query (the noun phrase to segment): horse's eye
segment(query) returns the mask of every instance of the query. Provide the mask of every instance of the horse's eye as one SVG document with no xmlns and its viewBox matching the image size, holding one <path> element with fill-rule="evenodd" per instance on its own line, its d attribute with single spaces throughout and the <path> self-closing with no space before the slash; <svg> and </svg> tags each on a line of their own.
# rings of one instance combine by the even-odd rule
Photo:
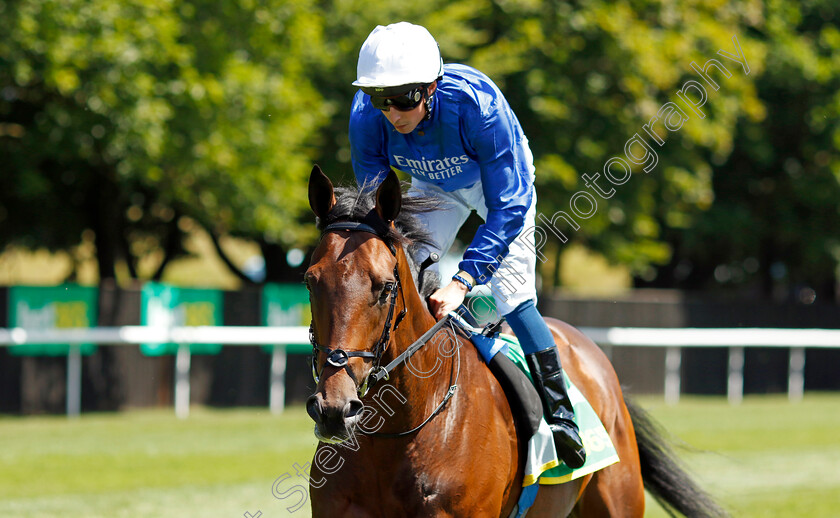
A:
<svg viewBox="0 0 840 518">
<path fill-rule="evenodd" d="M 313 276 L 309 274 L 305 274 L 307 275 L 304 275 L 303 283 L 306 289 L 311 292 L 312 288 Z"/>
<path fill-rule="evenodd" d="M 383 287 L 382 291 L 380 295 L 380 303 L 384 303 L 387 299 L 396 286 L 396 282 L 386 282 Z"/>
</svg>

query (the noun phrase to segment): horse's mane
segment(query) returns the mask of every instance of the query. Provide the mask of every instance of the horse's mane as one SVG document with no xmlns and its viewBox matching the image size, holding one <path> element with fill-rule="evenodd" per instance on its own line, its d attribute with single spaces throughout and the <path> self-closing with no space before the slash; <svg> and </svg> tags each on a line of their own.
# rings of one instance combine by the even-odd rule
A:
<svg viewBox="0 0 840 518">
<path fill-rule="evenodd" d="M 421 213 L 437 210 L 440 206 L 440 201 L 432 197 L 417 195 L 404 195 L 409 184 L 403 183 L 403 194 L 400 212 L 392 227 L 388 226 L 376 215 L 378 226 L 383 228 L 383 238 L 390 244 L 401 245 L 410 259 L 410 268 L 421 296 L 425 299 L 439 286 L 440 278 L 437 273 L 429 270 L 419 271 L 419 265 L 427 257 L 417 257 L 423 245 L 433 245 L 434 241 L 428 229 L 422 224 L 417 215 Z M 318 229 L 322 231 L 327 225 L 340 221 L 350 221 L 370 223 L 375 214 L 375 189 L 366 183 L 360 187 L 352 186 L 339 186 L 334 189 L 336 203 L 324 219 L 318 219 Z"/>
</svg>

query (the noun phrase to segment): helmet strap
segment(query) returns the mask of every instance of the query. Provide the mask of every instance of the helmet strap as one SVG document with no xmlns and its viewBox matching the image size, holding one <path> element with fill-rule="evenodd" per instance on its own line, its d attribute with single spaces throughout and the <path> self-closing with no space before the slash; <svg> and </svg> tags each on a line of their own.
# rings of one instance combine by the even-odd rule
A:
<svg viewBox="0 0 840 518">
<path fill-rule="evenodd" d="M 425 115 L 423 119 L 425 121 L 431 120 L 432 99 L 433 101 L 434 94 L 428 95 L 428 85 L 423 91 L 423 95 L 425 107 Z"/>
</svg>

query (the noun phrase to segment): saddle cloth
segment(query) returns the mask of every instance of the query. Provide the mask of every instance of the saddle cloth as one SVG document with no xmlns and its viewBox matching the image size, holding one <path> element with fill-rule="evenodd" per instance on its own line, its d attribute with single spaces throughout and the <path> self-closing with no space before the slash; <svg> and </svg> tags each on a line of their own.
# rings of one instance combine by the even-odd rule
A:
<svg viewBox="0 0 840 518">
<path fill-rule="evenodd" d="M 561 484 L 595 472 L 619 461 L 619 457 L 611 440 L 602 423 L 592 407 L 579 390 L 563 372 L 567 384 L 569 397 L 575 410 L 575 417 L 587 454 L 587 459 L 583 466 L 575 470 L 558 461 L 552 435 L 548 426 L 544 419 L 541 421 L 539 431 L 529 440 L 529 453 L 523 486 L 533 485 L 538 480 L 540 484 Z M 515 337 L 503 334 L 495 339 L 505 341 L 506 347 L 502 347 L 502 352 L 509 358 L 531 379 L 531 375 L 521 347 Z M 553 456 L 553 460 L 545 461 L 549 454 Z"/>
<path fill-rule="evenodd" d="M 560 461 L 557 456 L 552 434 L 544 417 L 540 418 L 538 426 L 531 426 L 533 433 L 529 441 L 528 456 L 522 485 L 526 487 L 538 483 L 544 485 L 561 484 L 595 472 L 619 461 L 615 448 L 601 421 L 589 403 L 564 372 L 569 396 L 575 411 L 575 421 L 578 426 L 587 454 L 586 462 L 582 467 L 573 470 Z M 494 356 L 501 352 L 533 383 L 532 377 L 519 341 L 515 336 L 504 334 L 484 335 L 480 329 L 465 320 L 459 313 L 450 313 L 451 320 L 464 330 L 489 365 Z M 514 412 L 527 413 L 534 409 L 522 408 L 522 401 L 517 404 L 511 403 Z M 507 375 L 505 370 L 493 369 L 496 376 Z M 503 386 L 511 386 L 511 383 L 500 380 Z"/>
<path fill-rule="evenodd" d="M 585 464 L 577 469 L 571 469 L 558 459 L 552 433 L 544 417 L 540 417 L 537 426 L 533 409 L 526 408 L 529 398 L 521 393 L 514 396 L 506 391 L 513 411 L 519 414 L 519 423 L 526 423 L 525 428 L 532 434 L 529 440 L 522 492 L 509 518 L 524 518 L 535 501 L 540 485 L 552 485 L 565 483 L 595 472 L 620 461 L 617 452 L 599 417 L 580 391 L 563 372 L 569 397 L 575 411 L 575 418 L 587 455 Z M 461 318 L 459 314 L 453 312 L 449 315 L 468 335 L 488 365 L 497 353 L 502 353 L 533 383 L 532 377 L 519 341 L 513 335 L 499 334 L 484 335 L 482 330 Z M 497 377 L 513 375 L 516 371 L 509 369 L 490 368 Z M 509 380 L 499 380 L 503 387 L 516 386 Z"/>
</svg>

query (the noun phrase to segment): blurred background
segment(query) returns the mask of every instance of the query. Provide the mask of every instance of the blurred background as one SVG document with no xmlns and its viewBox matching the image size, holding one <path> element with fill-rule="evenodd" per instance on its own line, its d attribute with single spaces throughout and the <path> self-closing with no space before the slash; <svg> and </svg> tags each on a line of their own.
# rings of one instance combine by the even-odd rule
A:
<svg viewBox="0 0 840 518">
<path fill-rule="evenodd" d="M 707 1 L 637 0 L 608 1 L 468 0 L 401 2 L 269 0 L 213 1 L 0 0 L 0 327 L 46 325 L 33 286 L 78 292 L 85 309 L 72 322 L 60 319 L 56 326 L 150 324 L 149 309 L 161 292 L 184 302 L 177 323 L 228 325 L 308 325 L 307 297 L 298 289 L 317 235 L 306 197 L 307 177 L 315 162 L 337 183 L 353 183 L 347 132 L 358 48 L 375 25 L 406 20 L 426 26 L 439 42 L 444 61 L 466 63 L 484 71 L 501 87 L 523 126 L 535 156 L 540 213 L 549 220 L 560 211 L 575 215 L 576 226 L 558 218 L 543 247 L 539 273 L 541 312 L 579 326 L 840 328 L 840 4 L 830 0 Z M 128 346 L 91 348 L 83 353 L 82 408 L 86 413 L 172 405 L 174 351 Z M 191 402 L 212 407 L 264 407 L 268 400 L 270 354 L 260 347 L 224 347 L 220 344 L 193 357 Z M 65 349 L 0 348 L 0 414 L 26 415 L 64 412 Z M 617 348 L 610 353 L 630 394 L 662 394 L 665 352 L 661 349 Z M 681 368 L 683 394 L 724 395 L 727 389 L 727 349 L 684 350 Z M 784 393 L 788 384 L 788 350 L 750 347 L 745 354 L 744 389 L 747 394 Z M 597 208 L 574 204 L 576 192 L 595 192 L 583 175 L 602 174 L 597 184 L 606 189 L 604 166 L 614 157 L 628 158 L 626 144 L 636 134 L 656 153 L 657 163 L 637 163 L 608 200 L 596 196 Z M 837 349 L 807 349 L 803 387 L 808 391 L 840 390 Z M 295 405 L 313 389 L 304 353 L 288 357 L 286 402 Z M 462 248 L 480 222 L 472 217 L 459 235 Z M 705 86 L 706 99 L 684 88 L 689 80 Z M 717 89 L 699 72 L 713 59 L 728 69 L 705 68 Z M 270 482 L 260 497 L 271 501 Z M 272 300 L 281 313 L 269 317 Z"/>
<path fill-rule="evenodd" d="M 235 300 L 213 324 L 260 325 L 260 294 L 266 284 L 299 284 L 317 235 L 305 195 L 311 165 L 318 162 L 337 184 L 353 182 L 347 128 L 358 49 L 373 26 L 404 19 L 426 25 L 439 42 L 445 61 L 468 63 L 487 73 L 504 91 L 524 127 L 535 156 L 542 227 L 559 211 L 579 215 L 589 210 L 585 202 L 570 207 L 572 196 L 583 190 L 600 203 L 585 218 L 556 219 L 541 250 L 540 279 L 542 312 L 582 326 L 684 326 L 837 327 L 840 261 L 840 93 L 840 8 L 833 2 L 633 2 L 445 1 L 411 5 L 384 2 L 372 10 L 366 2 L 53 2 L 0 2 L 0 22 L 7 30 L 0 47 L 0 283 L 5 286 L 78 284 L 100 288 L 92 323 L 111 325 L 141 323 L 140 293 L 147 282 L 224 290 Z M 159 366 L 161 383 L 133 399 L 116 352 L 104 348 L 86 360 L 86 409 L 167 402 L 167 359 Z M 48 411 L 64 403 L 60 393 L 47 402 L 40 388 L 22 402 L 20 376 L 44 377 L 0 351 L 3 376 L 0 412 Z M 605 191 L 604 165 L 614 157 L 623 158 L 634 170 L 608 200 L 596 195 L 585 175 Z M 656 153 L 657 163 L 632 164 L 624 146 L 636 134 Z M 839 388 L 835 376 L 817 372 L 806 378 L 807 388 Z M 670 101 L 683 111 L 666 131 L 662 109 Z M 243 373 L 267 367 L 268 357 L 258 355 L 243 364 Z M 750 351 L 758 362 L 784 370 L 770 352 Z M 707 384 L 701 372 L 698 391 L 722 391 L 722 377 Z M 263 389 L 252 394 L 204 401 L 249 403 Z M 479 222 L 475 216 L 459 234 L 467 244 Z M 705 86 L 705 102 L 695 90 L 679 93 L 690 80 Z M 635 157 L 648 153 L 637 144 L 629 150 Z M 697 72 L 698 66 L 718 87 L 717 91 Z M 209 387 L 222 372 L 205 376 Z M 838 359 L 831 350 L 812 353 Z M 767 390 L 758 375 L 755 390 Z"/>
</svg>

